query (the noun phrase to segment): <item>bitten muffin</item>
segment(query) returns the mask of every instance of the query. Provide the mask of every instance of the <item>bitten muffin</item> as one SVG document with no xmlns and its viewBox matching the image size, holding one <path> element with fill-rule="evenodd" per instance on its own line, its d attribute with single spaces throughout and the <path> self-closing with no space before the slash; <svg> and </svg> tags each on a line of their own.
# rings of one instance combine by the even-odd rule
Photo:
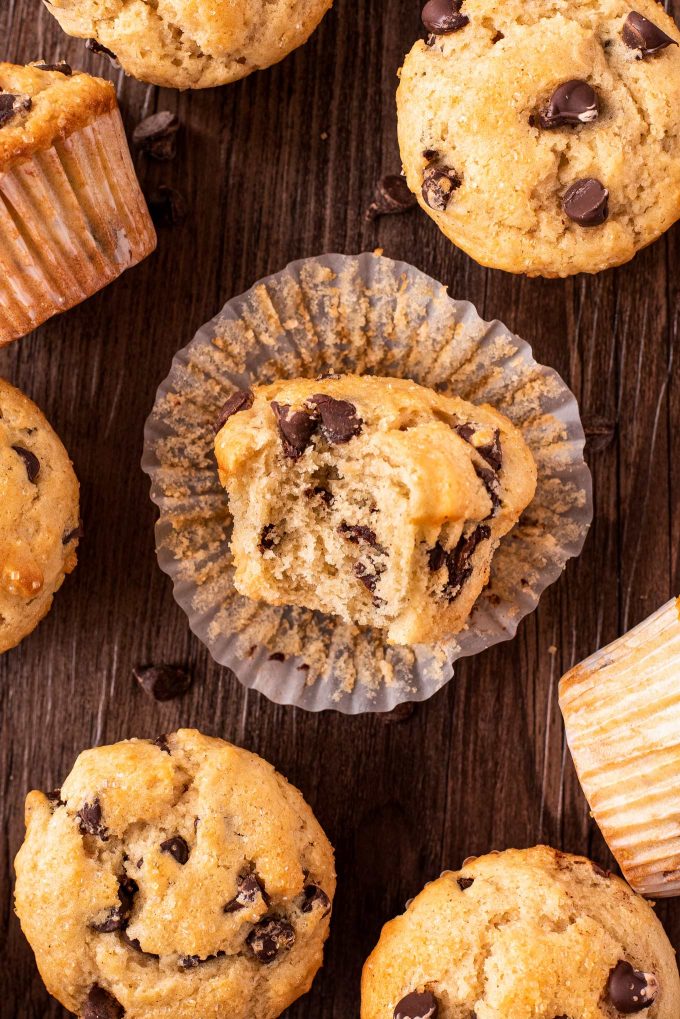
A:
<svg viewBox="0 0 680 1019">
<path fill-rule="evenodd" d="M 56 17 L 64 31 L 73 36 L 93 39 L 121 64 L 126 72 L 141 80 L 164 86 L 182 89 L 211 87 L 228 83 L 278 62 L 306 41 L 331 6 L 332 0 L 233 0 L 217 3 L 212 0 L 159 0 L 153 3 L 139 0 L 45 0 L 47 10 Z"/>
<path fill-rule="evenodd" d="M 656 897 L 680 895 L 680 624 L 680 599 L 672 599 L 650 618 L 567 673 L 560 684 L 560 703 L 572 756 L 592 813 L 629 882 L 638 892 Z"/>
<path fill-rule="evenodd" d="M 609 875 L 586 859 L 542 847 L 494 854 L 467 861 L 460 872 L 447 872 L 424 888 L 404 913 L 384 927 L 378 944 L 366 963 L 362 983 L 361 1019 L 565 1019 L 611 1019 L 639 1012 L 650 1019 L 676 1019 L 680 1012 L 680 981 L 673 950 L 652 908 L 619 878 Z"/>
<path fill-rule="evenodd" d="M 66 450 L 38 408 L 24 395 L 0 377 L 0 653 L 12 648 L 34 629 L 49 610 L 55 593 L 76 564 L 76 550 L 80 534 L 79 521 L 79 486 Z"/>
<path fill-rule="evenodd" d="M 52 316 L 86 299 L 155 250 L 156 234 L 134 172 L 112 83 L 75 72 L 66 64 L 55 65 L 56 69 L 43 69 L 46 65 L 21 67 L 0 62 L 0 347 L 28 332 Z"/>
<path fill-rule="evenodd" d="M 594 273 L 627 261 L 680 218 L 680 31 L 655 0 L 431 0 L 423 7 L 423 22 L 430 37 L 415 44 L 405 61 L 397 97 L 400 149 L 408 183 L 422 207 L 448 237 L 481 264 L 517 273 L 562 277 L 581 272 Z"/>
<path fill-rule="evenodd" d="M 496 410 L 445 397 L 406 380 L 349 376 L 283 381 L 232 395 L 225 407 L 214 450 L 234 521 L 232 541 L 236 589 L 244 595 L 273 604 L 301 605 L 384 630 L 388 641 L 397 644 L 428 643 L 460 631 L 489 576 L 493 554 L 504 534 L 510 531 L 535 493 L 537 467 L 519 431 Z"/>
<path fill-rule="evenodd" d="M 321 964 L 335 887 L 333 850 L 302 795 L 257 755 L 192 730 L 183 730 L 155 741 L 132 740 L 83 752 L 59 792 L 30 792 L 26 804 L 27 837 L 16 859 L 16 909 L 48 990 L 67 1008 L 84 1019 L 273 1019 L 309 988 Z"/>
</svg>

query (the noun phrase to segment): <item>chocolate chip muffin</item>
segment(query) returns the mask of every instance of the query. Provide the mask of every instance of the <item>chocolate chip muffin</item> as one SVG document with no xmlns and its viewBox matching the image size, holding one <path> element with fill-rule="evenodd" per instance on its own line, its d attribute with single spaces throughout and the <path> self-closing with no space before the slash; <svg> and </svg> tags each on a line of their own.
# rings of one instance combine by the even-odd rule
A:
<svg viewBox="0 0 680 1019">
<path fill-rule="evenodd" d="M 212 87 L 237 80 L 279 61 L 305 42 L 331 6 L 332 0 L 231 0 L 217 4 L 212 0 L 162 0 L 152 3 L 141 0 L 76 0 L 45 0 L 46 6 L 68 34 L 93 40 L 97 48 L 117 60 L 126 72 L 141 80 L 158 85 L 182 89 Z"/>
<path fill-rule="evenodd" d="M 345 375 L 280 382 L 232 395 L 226 404 L 215 448 L 221 478 L 227 489 L 234 522 L 232 547 L 236 568 L 236 588 L 244 595 L 270 603 L 304 606 L 383 630 L 389 643 L 404 644 L 432 642 L 460 631 L 488 578 L 495 549 L 533 497 L 536 484 L 536 465 L 521 435 L 507 419 L 489 406 L 478 407 L 459 399 L 444 397 L 406 380 Z"/>
<path fill-rule="evenodd" d="M 387 924 L 363 971 L 361 1019 L 569 1019 L 609 1019 L 639 1013 L 651 1019 L 676 1019 L 680 1012 L 680 982 L 673 949 L 651 907 L 619 878 L 609 875 L 588 860 L 543 847 L 494 854 L 466 861 L 461 872 L 447 872 L 430 884 L 413 900 L 404 914 Z"/>
<path fill-rule="evenodd" d="M 408 183 L 422 207 L 449 238 L 481 264 L 517 273 L 562 277 L 581 272 L 594 273 L 627 261 L 680 218 L 680 133 L 676 111 L 680 105 L 680 31 L 656 0 L 454 0 L 428 0 L 422 14 L 428 40 L 417 42 L 405 60 L 398 92 L 399 142 Z"/>
<path fill-rule="evenodd" d="M 273 1019 L 308 989 L 321 964 L 335 887 L 333 850 L 301 794 L 256 755 L 192 730 L 183 730 L 155 741 L 132 740 L 83 752 L 59 792 L 30 792 L 26 805 L 27 837 L 16 859 L 16 909 L 48 990 L 81 1019 L 188 1019 L 227 1016 L 231 1019 Z"/>
<path fill-rule="evenodd" d="M 112 83 L 73 71 L 67 64 L 23 66 L 0 63 L 0 347 L 28 332 L 52 316 L 83 301 L 146 257 L 156 246 L 156 235 L 132 165 Z"/>
<path fill-rule="evenodd" d="M 12 648 L 34 629 L 49 610 L 55 593 L 76 564 L 76 550 L 80 534 L 79 521 L 79 486 L 66 450 L 38 408 L 24 395 L 0 377 L 0 653 Z"/>
</svg>

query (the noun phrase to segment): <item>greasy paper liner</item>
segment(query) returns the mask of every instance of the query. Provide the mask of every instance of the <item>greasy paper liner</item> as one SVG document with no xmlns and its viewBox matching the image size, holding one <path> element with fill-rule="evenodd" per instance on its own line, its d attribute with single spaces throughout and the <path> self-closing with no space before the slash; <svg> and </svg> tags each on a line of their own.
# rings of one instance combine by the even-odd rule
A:
<svg viewBox="0 0 680 1019">
<path fill-rule="evenodd" d="M 570 747 L 580 781 L 594 817 L 630 885 L 641 894 L 656 897 L 667 897 L 680 895 L 680 686 L 680 599 L 673 599 L 644 622 L 570 671 L 561 681 L 560 700 Z"/>
<path fill-rule="evenodd" d="M 48 318 L 83 301 L 151 253 L 156 245 L 156 234 L 133 167 L 119 111 L 114 109 L 47 149 L 34 152 L 31 158 L 0 174 L 0 346 L 27 333 Z"/>
<path fill-rule="evenodd" d="M 471 303 L 449 299 L 445 287 L 411 266 L 369 253 L 356 256 L 330 255 L 296 262 L 235 298 L 177 354 L 146 425 L 143 468 L 151 477 L 151 497 L 160 510 L 156 536 L 160 567 L 172 577 L 175 597 L 188 616 L 190 626 L 218 662 L 231 668 L 245 686 L 260 691 L 273 701 L 314 711 L 331 708 L 347 713 L 389 711 L 401 702 L 427 700 L 451 678 L 455 661 L 513 637 L 520 620 L 535 608 L 543 590 L 559 576 L 567 560 L 581 551 L 592 516 L 591 479 L 583 458 L 584 436 L 575 399 L 556 373 L 534 362 L 530 347 L 498 322 L 482 322 Z M 538 463 L 538 486 L 535 499 L 495 555 L 490 583 L 476 604 L 465 631 L 438 646 L 388 647 L 377 630 L 361 629 L 314 611 L 255 603 L 235 593 L 229 544 L 230 520 L 226 495 L 219 483 L 212 449 L 219 410 L 233 388 L 268 383 L 283 377 L 313 377 L 324 372 L 350 372 L 409 378 L 441 392 L 496 406 L 520 428 Z"/>
</svg>

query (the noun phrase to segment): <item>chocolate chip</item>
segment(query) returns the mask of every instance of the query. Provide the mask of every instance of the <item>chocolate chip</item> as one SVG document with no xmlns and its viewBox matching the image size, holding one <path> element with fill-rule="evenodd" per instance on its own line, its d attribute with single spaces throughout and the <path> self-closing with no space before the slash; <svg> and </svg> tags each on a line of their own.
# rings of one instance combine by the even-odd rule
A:
<svg viewBox="0 0 680 1019">
<path fill-rule="evenodd" d="M 138 939 L 130 937 L 125 929 L 124 929 L 119 932 L 121 938 L 126 945 L 135 951 L 150 958 L 157 959 L 161 958 L 156 954 L 147 952 L 142 949 Z"/>
<path fill-rule="evenodd" d="M 119 66 L 117 57 L 112 51 L 105 46 L 94 39 L 91 38 L 86 40 L 86 49 L 94 54 L 101 55 L 108 57 L 112 64 L 117 67 Z"/>
<path fill-rule="evenodd" d="M 635 970 L 631 964 L 621 959 L 611 971 L 609 977 L 607 985 L 607 993 L 610 1001 L 618 1011 L 624 1014 L 633 1014 L 650 1007 L 654 1002 L 658 993 L 658 981 L 654 975 Z"/>
<path fill-rule="evenodd" d="M 371 221 L 383 215 L 397 214 L 405 212 L 414 207 L 417 203 L 416 199 L 410 190 L 405 178 L 401 175 L 390 175 L 383 176 L 376 186 L 374 199 L 366 211 L 365 218 Z"/>
<path fill-rule="evenodd" d="M 7 122 L 11 120 L 17 113 L 30 111 L 32 104 L 32 100 L 28 95 L 0 92 L 0 127 L 4 126 Z"/>
<path fill-rule="evenodd" d="M 82 1019 L 122 1019 L 125 1013 L 123 1008 L 115 997 L 96 983 L 90 990 L 83 1007 Z"/>
<path fill-rule="evenodd" d="M 447 560 L 447 552 L 439 542 L 428 552 L 429 564 L 429 568 L 432 572 L 436 572 L 444 566 Z"/>
<path fill-rule="evenodd" d="M 77 527 L 63 535 L 62 540 L 62 544 L 65 546 L 69 544 L 73 541 L 84 537 L 84 528 L 82 522 L 80 522 Z"/>
<path fill-rule="evenodd" d="M 563 209 L 569 218 L 583 227 L 592 227 L 600 225 L 606 221 L 609 213 L 608 206 L 609 192 L 598 179 L 586 178 L 577 181 L 570 186 L 563 198 Z"/>
<path fill-rule="evenodd" d="M 272 550 L 276 544 L 276 528 L 274 524 L 270 523 L 265 526 L 262 531 L 258 547 L 261 552 Z"/>
<path fill-rule="evenodd" d="M 461 179 L 454 169 L 442 166 L 434 166 L 427 169 L 424 174 L 422 188 L 422 195 L 427 205 L 435 211 L 444 212 L 447 208 L 454 192 L 461 187 L 462 183 Z"/>
<path fill-rule="evenodd" d="M 40 462 L 36 455 L 23 447 L 15 445 L 12 448 L 23 461 L 24 463 L 29 482 L 34 484 L 40 471 Z"/>
<path fill-rule="evenodd" d="M 639 51 L 641 58 L 653 55 L 672 45 L 678 45 L 678 43 L 664 32 L 656 25 L 637 12 L 633 11 L 628 16 L 624 24 L 622 35 L 623 41 L 628 47 Z"/>
<path fill-rule="evenodd" d="M 438 1012 L 438 1004 L 434 995 L 428 991 L 422 992 L 412 992 L 405 996 L 397 1005 L 394 1010 L 394 1019 L 436 1019 Z"/>
<path fill-rule="evenodd" d="M 594 89 L 586 81 L 574 79 L 560 85 L 553 93 L 544 111 L 539 113 L 538 120 L 541 127 L 545 129 L 550 129 L 593 122 L 599 116 L 598 98 Z"/>
<path fill-rule="evenodd" d="M 167 735 L 161 735 L 153 741 L 154 745 L 158 747 L 161 751 L 166 753 L 171 754 L 170 748 Z"/>
<path fill-rule="evenodd" d="M 328 506 L 332 505 L 334 501 L 334 497 L 332 492 L 322 486 L 314 486 L 304 490 L 304 496 L 310 499 L 318 497 Z"/>
<path fill-rule="evenodd" d="M 330 443 L 343 444 L 360 434 L 363 424 L 362 419 L 358 417 L 355 406 L 351 402 L 337 399 L 324 394 L 315 394 L 307 402 L 317 408 L 321 416 L 322 427 L 325 437 Z"/>
<path fill-rule="evenodd" d="M 378 570 L 374 564 L 368 565 L 361 561 L 358 561 L 354 564 L 353 571 L 358 580 L 373 594 L 379 581 L 382 570 Z"/>
<path fill-rule="evenodd" d="M 55 809 L 58 807 L 65 806 L 65 802 L 61 798 L 61 789 L 57 789 L 49 792 L 45 794 L 48 801 L 52 804 Z"/>
<path fill-rule="evenodd" d="M 387 551 L 378 543 L 376 534 L 372 529 L 364 525 L 350 525 L 343 522 L 338 526 L 337 531 L 353 544 L 366 543 L 375 549 L 381 554 L 386 555 Z"/>
<path fill-rule="evenodd" d="M 253 874 L 249 874 L 242 877 L 238 880 L 236 896 L 228 903 L 223 908 L 224 913 L 231 913 L 239 911 L 248 906 L 252 905 L 260 898 L 267 900 L 262 886 L 257 877 Z"/>
<path fill-rule="evenodd" d="M 469 18 L 465 15 L 460 13 L 464 0 L 428 0 L 421 12 L 421 20 L 426 30 L 435 35 L 449 34 L 460 30 L 469 24 Z"/>
<path fill-rule="evenodd" d="M 298 459 L 307 449 L 318 426 L 318 419 L 315 414 L 311 414 L 303 410 L 294 411 L 287 405 L 272 401 L 271 407 L 276 419 L 285 455 L 291 459 Z"/>
<path fill-rule="evenodd" d="M 132 136 L 133 144 L 153 158 L 160 161 L 168 161 L 173 159 L 176 154 L 177 133 L 180 125 L 177 116 L 169 111 L 161 111 L 144 118 L 135 128 Z"/>
<path fill-rule="evenodd" d="M 182 866 L 186 864 L 189 858 L 190 852 L 189 847 L 185 839 L 180 836 L 174 836 L 160 844 L 160 851 L 170 855 Z"/>
<path fill-rule="evenodd" d="M 59 61 L 61 62 L 51 64 L 43 63 L 42 62 L 32 65 L 40 70 L 50 72 L 57 72 L 67 76 L 72 76 L 72 69 L 70 65 L 64 61 Z"/>
<path fill-rule="evenodd" d="M 78 817 L 80 830 L 83 835 L 89 835 L 98 837 L 103 841 L 108 841 L 109 835 L 107 828 L 103 823 L 103 814 L 101 804 L 98 798 L 89 803 L 85 803 L 76 816 Z"/>
<path fill-rule="evenodd" d="M 461 891 L 465 891 L 471 887 L 474 883 L 475 878 L 466 877 L 462 877 L 457 879 L 457 883 Z"/>
<path fill-rule="evenodd" d="M 490 469 L 484 468 L 477 464 L 474 464 L 474 470 L 478 477 L 483 483 L 492 504 L 492 511 L 491 516 L 495 516 L 501 506 L 500 489 L 498 478 L 496 473 Z"/>
<path fill-rule="evenodd" d="M 138 885 L 134 880 L 124 877 L 119 880 L 119 887 L 118 891 L 119 905 L 111 909 L 103 921 L 91 924 L 92 929 L 100 933 L 110 933 L 116 931 L 124 930 L 128 925 L 134 904 L 134 897 L 138 890 Z"/>
<path fill-rule="evenodd" d="M 193 682 L 192 676 L 183 668 L 170 665 L 146 665 L 133 668 L 133 675 L 146 694 L 160 702 L 168 701 L 183 695 L 189 690 Z"/>
<path fill-rule="evenodd" d="M 295 933 L 293 927 L 287 922 L 279 918 L 272 917 L 261 921 L 254 926 L 247 938 L 247 943 L 257 958 L 263 963 L 271 963 L 282 950 L 288 950 L 292 948 L 295 942 Z"/>
<path fill-rule="evenodd" d="M 471 559 L 479 544 L 490 537 L 491 532 L 489 527 L 482 524 L 467 536 L 462 535 L 454 551 L 446 551 L 439 542 L 429 553 L 429 567 L 432 572 L 436 572 L 446 565 L 448 578 L 443 591 L 451 601 L 459 594 L 462 587 L 472 573 L 472 566 Z"/>
<path fill-rule="evenodd" d="M 477 452 L 491 467 L 496 472 L 500 471 L 502 467 L 502 450 L 500 442 L 500 433 L 498 429 L 494 430 L 493 438 L 491 442 L 483 445 L 476 445 L 473 441 L 481 426 L 476 426 L 470 423 L 454 426 L 454 429 L 460 437 L 473 446 Z"/>
<path fill-rule="evenodd" d="M 314 910 L 319 909 L 323 911 L 323 916 L 327 916 L 331 909 L 331 903 L 327 894 L 317 885 L 311 884 L 305 887 L 303 894 L 303 900 L 300 908 L 302 913 L 310 913 Z"/>
<path fill-rule="evenodd" d="M 238 390 L 228 398 L 222 407 L 217 423 L 217 432 L 221 429 L 231 417 L 240 412 L 251 408 L 254 401 L 254 395 L 250 389 L 246 390 Z"/>
<path fill-rule="evenodd" d="M 152 219 L 157 227 L 171 227 L 179 224 L 185 220 L 188 212 L 187 204 L 183 196 L 176 190 L 166 185 L 161 185 L 147 196 L 147 201 Z"/>
</svg>

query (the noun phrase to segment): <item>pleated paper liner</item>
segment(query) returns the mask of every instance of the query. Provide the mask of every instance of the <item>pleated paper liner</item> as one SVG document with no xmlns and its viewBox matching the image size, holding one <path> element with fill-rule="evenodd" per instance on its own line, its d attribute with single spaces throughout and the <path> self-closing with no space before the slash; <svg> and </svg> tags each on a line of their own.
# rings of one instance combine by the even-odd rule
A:
<svg viewBox="0 0 680 1019">
<path fill-rule="evenodd" d="M 316 711 L 331 708 L 347 713 L 390 710 L 400 703 L 428 699 L 452 677 L 454 661 L 513 637 L 520 620 L 535 608 L 544 589 L 560 575 L 567 560 L 581 551 L 592 517 L 591 478 L 583 459 L 584 436 L 575 399 L 555 372 L 534 362 L 529 346 L 498 322 L 484 323 L 470 303 L 450 299 L 444 287 L 410 265 L 371 254 L 355 256 L 329 255 L 296 262 L 234 299 L 177 354 L 147 422 L 143 466 L 151 479 L 151 495 L 160 512 L 156 535 L 160 567 L 172 577 L 176 599 L 187 614 L 192 629 L 219 663 L 231 668 L 245 686 L 258 690 L 274 701 Z M 494 405 L 520 427 L 539 465 L 536 499 L 495 554 L 491 579 L 463 632 L 439 646 L 387 647 L 378 631 L 359 628 L 317 612 L 253 602 L 235 592 L 229 542 L 231 522 L 226 494 L 219 484 L 213 451 L 216 422 L 223 402 L 234 389 L 290 377 L 314 377 L 325 372 L 350 372 L 409 378 L 444 393 Z"/>
<path fill-rule="evenodd" d="M 680 895 L 680 599 L 672 599 L 650 618 L 573 669 L 561 681 L 560 702 L 565 721 L 568 741 L 581 783 L 597 823 L 631 886 L 642 894 L 655 897 Z"/>
</svg>

